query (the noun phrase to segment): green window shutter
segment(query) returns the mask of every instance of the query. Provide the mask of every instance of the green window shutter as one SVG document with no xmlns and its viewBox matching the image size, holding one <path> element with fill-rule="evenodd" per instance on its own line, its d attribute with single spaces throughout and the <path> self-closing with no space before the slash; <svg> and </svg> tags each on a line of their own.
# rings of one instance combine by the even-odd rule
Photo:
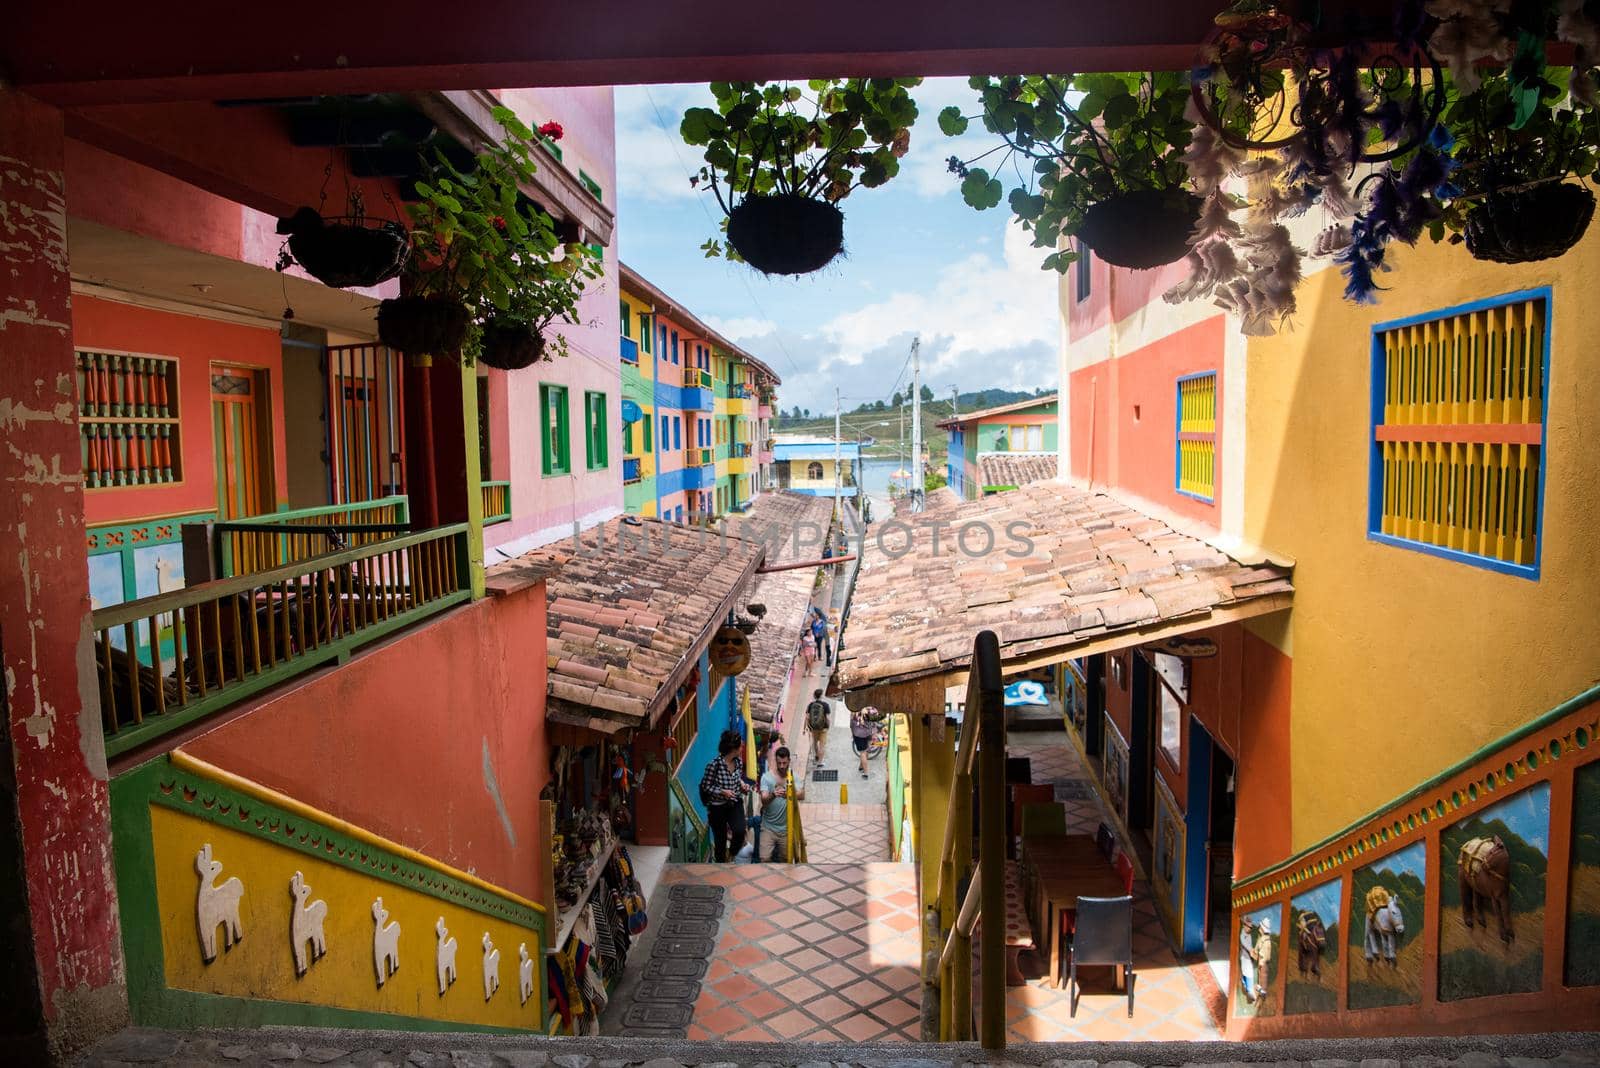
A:
<svg viewBox="0 0 1600 1068">
<path fill-rule="evenodd" d="M 622 433 L 622 438 L 625 456 L 633 454 L 633 428 L 632 424 L 624 423 Z"/>
<path fill-rule="evenodd" d="M 653 352 L 653 331 L 652 318 L 649 314 L 640 313 L 640 340 L 643 351 L 648 354 Z"/>
<path fill-rule="evenodd" d="M 641 421 L 643 432 L 643 451 L 650 454 L 653 450 L 652 433 L 652 418 L 647 414 Z"/>
<path fill-rule="evenodd" d="M 620 307 L 620 331 L 622 336 L 626 337 L 630 336 L 631 328 L 631 316 L 629 304 L 624 300 L 619 301 Z"/>
<path fill-rule="evenodd" d="M 546 475 L 565 474 L 570 470 L 570 452 L 566 388 L 554 385 L 541 385 L 542 473 Z"/>
<path fill-rule="evenodd" d="M 606 397 L 604 393 L 590 391 L 585 393 L 586 464 L 591 471 L 608 466 L 608 442 L 606 404 Z"/>
<path fill-rule="evenodd" d="M 549 386 L 540 386 L 541 473 L 547 476 L 552 473 L 553 459 L 551 448 L 552 439 L 551 399 Z"/>
</svg>

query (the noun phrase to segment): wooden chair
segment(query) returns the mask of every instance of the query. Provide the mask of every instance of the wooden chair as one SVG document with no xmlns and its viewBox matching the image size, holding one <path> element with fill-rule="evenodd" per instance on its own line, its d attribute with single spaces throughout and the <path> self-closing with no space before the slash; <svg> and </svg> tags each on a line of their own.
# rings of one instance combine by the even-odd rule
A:
<svg viewBox="0 0 1600 1068">
<path fill-rule="evenodd" d="M 1075 1017 L 1079 997 L 1076 970 L 1079 965 L 1108 965 L 1123 968 L 1128 1004 L 1128 1017 L 1132 1017 L 1134 1009 L 1134 976 L 1131 934 L 1132 920 L 1132 896 L 1113 898 L 1078 897 L 1076 904 L 1076 930 L 1068 952 L 1069 1015 Z"/>
</svg>

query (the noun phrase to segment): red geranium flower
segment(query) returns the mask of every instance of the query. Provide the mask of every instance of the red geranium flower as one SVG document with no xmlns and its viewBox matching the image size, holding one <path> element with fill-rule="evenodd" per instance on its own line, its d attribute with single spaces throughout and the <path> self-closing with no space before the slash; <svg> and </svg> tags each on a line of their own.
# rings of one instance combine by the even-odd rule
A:
<svg viewBox="0 0 1600 1068">
<path fill-rule="evenodd" d="M 557 122 L 552 120 L 546 122 L 539 127 L 539 133 L 544 136 L 552 140 L 558 141 L 563 137 L 564 133 L 563 127 Z"/>
<path fill-rule="evenodd" d="M 507 225 L 503 216 L 498 215 L 493 217 L 492 223 L 495 228 L 501 230 L 505 230 Z"/>
</svg>

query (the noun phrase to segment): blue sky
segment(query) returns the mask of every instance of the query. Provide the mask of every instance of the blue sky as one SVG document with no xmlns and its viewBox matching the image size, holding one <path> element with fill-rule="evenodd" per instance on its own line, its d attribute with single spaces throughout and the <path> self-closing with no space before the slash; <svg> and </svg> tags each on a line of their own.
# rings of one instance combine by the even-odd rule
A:
<svg viewBox="0 0 1600 1068">
<path fill-rule="evenodd" d="M 879 190 L 856 190 L 843 204 L 847 256 L 818 274 L 799 278 L 766 278 L 745 265 L 704 257 L 698 246 L 718 234 L 719 210 L 711 194 L 690 189 L 689 178 L 700 165 L 700 152 L 683 144 L 676 130 L 685 107 L 712 104 L 705 85 L 617 87 L 618 244 L 624 261 L 734 341 L 770 364 L 782 378 L 780 405 L 831 411 L 836 382 L 845 395 L 846 410 L 865 400 L 888 399 L 905 362 L 912 334 L 921 334 L 924 381 L 943 396 L 953 384 L 963 389 L 1054 387 L 1060 327 L 1056 301 L 1056 275 L 1038 270 L 1046 250 L 1034 249 L 1003 207 L 980 213 L 966 206 L 944 162 L 953 152 L 969 157 L 990 146 L 981 133 L 950 139 L 937 130 L 937 112 L 948 103 L 971 107 L 976 97 L 962 79 L 931 79 L 914 91 L 921 112 L 900 175 Z"/>
<path fill-rule="evenodd" d="M 1342 919 L 1340 911 L 1341 883 L 1337 878 L 1328 883 L 1309 891 L 1296 895 L 1292 899 L 1293 907 L 1302 911 L 1315 911 L 1326 925 L 1338 923 Z"/>
<path fill-rule="evenodd" d="M 1504 821 L 1509 828 L 1542 853 L 1548 855 L 1550 786 L 1547 782 L 1522 791 L 1503 801 L 1482 810 L 1476 818 L 1486 822 L 1498 819 Z"/>
</svg>

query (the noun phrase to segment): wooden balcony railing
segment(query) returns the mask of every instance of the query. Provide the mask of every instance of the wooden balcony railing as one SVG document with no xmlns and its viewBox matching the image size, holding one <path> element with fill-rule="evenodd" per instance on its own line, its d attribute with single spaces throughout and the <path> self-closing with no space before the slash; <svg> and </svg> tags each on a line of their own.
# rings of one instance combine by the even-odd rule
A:
<svg viewBox="0 0 1600 1068">
<path fill-rule="evenodd" d="M 482 501 L 483 523 L 487 525 L 508 521 L 511 517 L 511 483 L 507 480 L 480 482 Z"/>
<path fill-rule="evenodd" d="M 350 548 L 357 548 L 409 531 L 409 505 L 407 496 L 397 495 L 362 502 L 306 508 L 212 524 L 213 550 L 219 577 L 253 574 Z"/>
<path fill-rule="evenodd" d="M 697 698 L 692 696 L 681 705 L 677 716 L 673 720 L 668 732 L 673 748 L 672 765 L 675 771 L 687 756 L 690 747 L 698 733 Z"/>
<path fill-rule="evenodd" d="M 277 568 L 204 583 L 94 611 L 92 618 L 107 754 L 112 757 L 236 703 L 253 694 L 340 657 L 363 644 L 471 598 L 466 524 L 459 524 L 396 537 Z"/>
</svg>

